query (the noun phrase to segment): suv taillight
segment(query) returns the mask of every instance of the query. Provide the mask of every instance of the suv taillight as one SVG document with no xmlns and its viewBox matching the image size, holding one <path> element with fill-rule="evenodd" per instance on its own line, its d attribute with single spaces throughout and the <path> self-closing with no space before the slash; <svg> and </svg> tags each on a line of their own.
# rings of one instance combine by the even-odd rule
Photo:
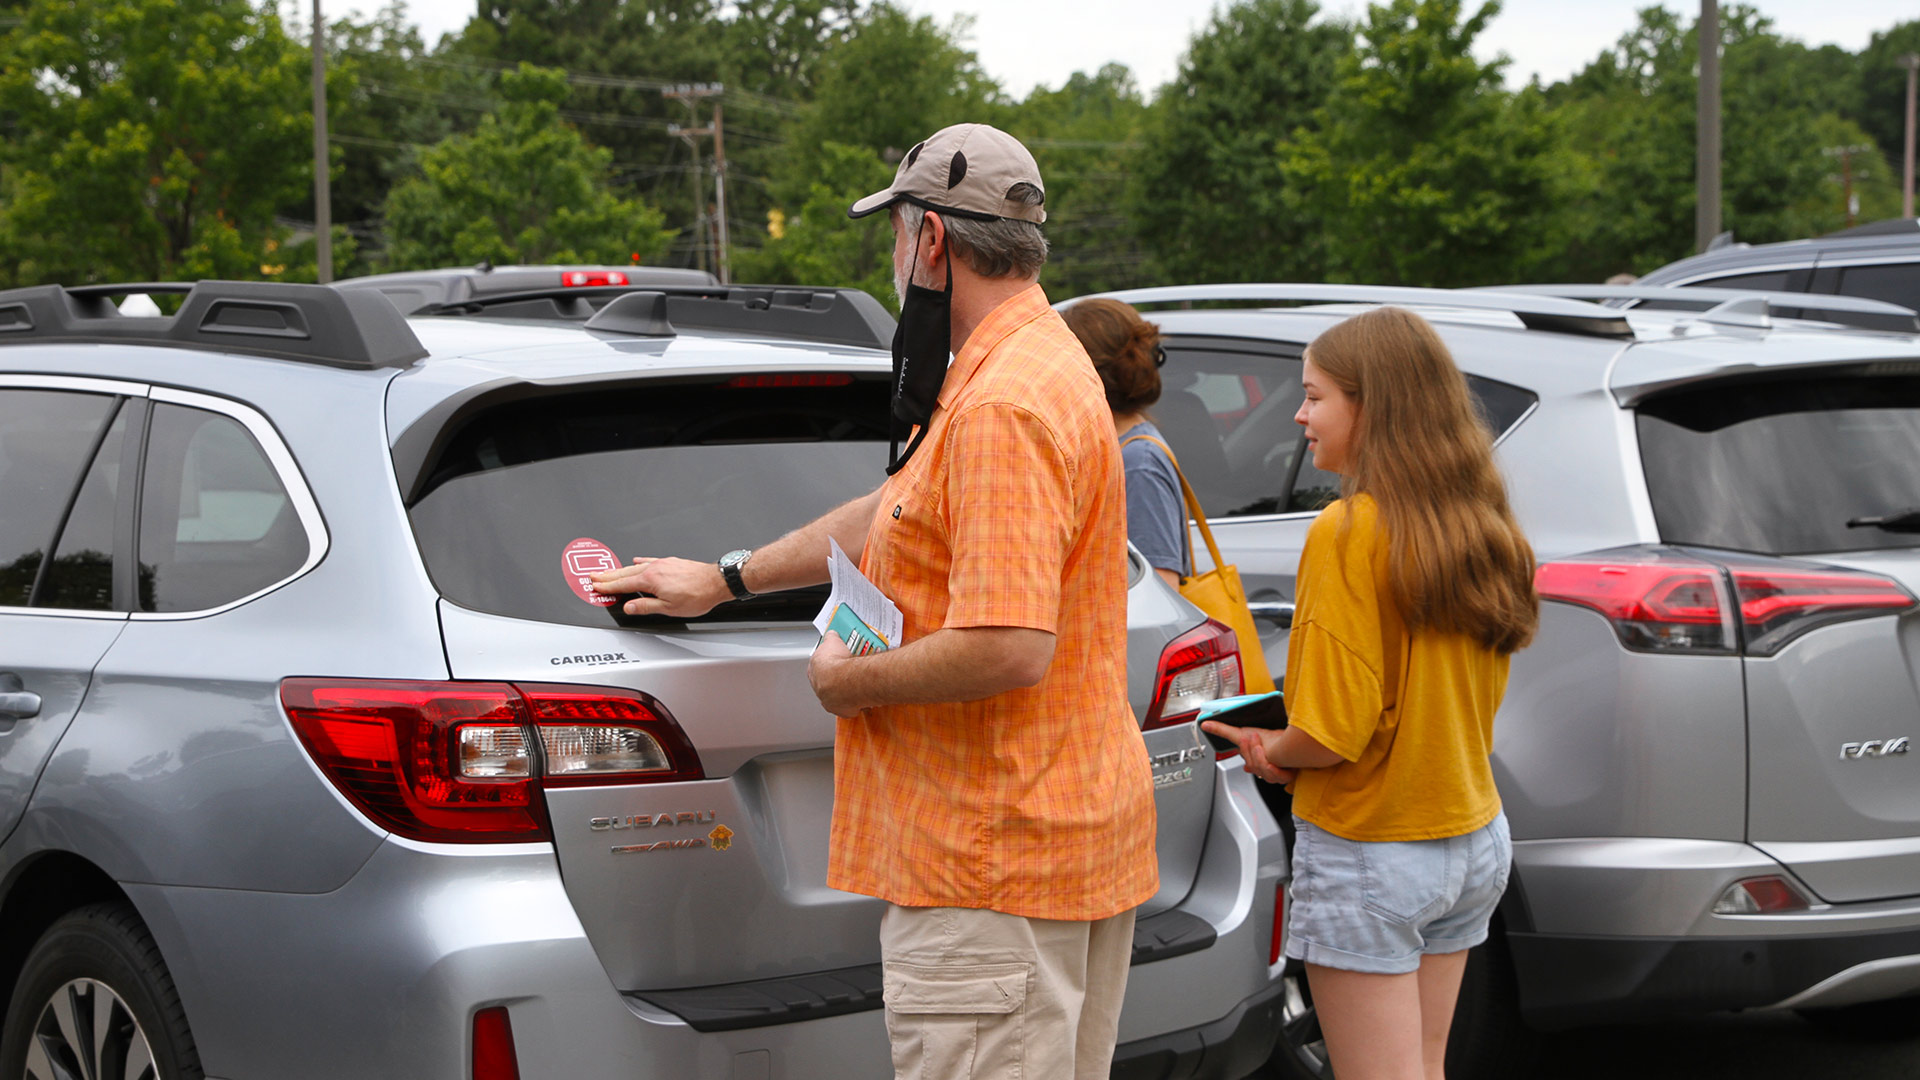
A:
<svg viewBox="0 0 1920 1080">
<path fill-rule="evenodd" d="M 281 684 L 281 701 L 298 736 L 320 769 L 351 802 L 381 827 L 416 840 L 474 843 L 537 841 L 551 838 L 544 807 L 536 788 L 699 779 L 704 776 L 696 753 L 671 716 L 647 695 L 612 688 L 472 682 L 440 682 L 291 678 Z"/>
<path fill-rule="evenodd" d="M 1895 581 L 1863 571 L 1744 555 L 1715 560 L 1666 547 L 1625 548 L 1540 565 L 1535 582 L 1542 598 L 1588 606 L 1607 616 L 1624 645 L 1636 650 L 1659 652 L 1771 655 L 1807 631 L 1837 622 L 1903 611 L 1915 606 L 1915 599 Z"/>
<path fill-rule="evenodd" d="M 1158 665 L 1155 694 L 1143 726 L 1150 729 L 1172 726 L 1193 720 L 1202 706 L 1211 701 L 1242 694 L 1243 684 L 1238 642 L 1232 629 L 1217 621 L 1210 619 L 1174 639 L 1164 648 Z"/>
</svg>

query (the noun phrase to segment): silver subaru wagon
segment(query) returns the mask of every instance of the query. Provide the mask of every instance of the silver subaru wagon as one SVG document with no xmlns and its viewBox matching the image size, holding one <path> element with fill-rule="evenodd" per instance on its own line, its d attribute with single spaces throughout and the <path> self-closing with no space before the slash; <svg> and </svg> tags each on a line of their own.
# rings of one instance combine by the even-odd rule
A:
<svg viewBox="0 0 1920 1080">
<path fill-rule="evenodd" d="M 876 901 L 825 886 L 834 729 L 804 677 L 818 592 L 759 597 L 690 621 L 630 620 L 579 587 L 584 575 L 642 551 L 707 556 L 761 542 L 878 483 L 886 457 L 891 320 L 868 295 L 836 290 L 658 286 L 541 288 L 455 300 L 406 319 L 375 289 L 203 282 L 160 297 L 173 316 L 121 316 L 118 286 L 0 292 L 0 824 L 0 1078 L 261 1078 L 697 1077 L 730 1080 L 879 1077 L 891 1072 L 881 1010 Z M 1140 912 L 1115 1076 L 1239 1078 L 1262 1066 L 1277 1038 L 1284 990 L 1274 929 L 1287 861 L 1281 831 L 1250 779 L 1195 732 L 1199 706 L 1241 688 L 1235 637 L 1179 598 L 1134 556 L 1129 601 L 1129 685 L 1155 775 L 1161 890 Z"/>
<path fill-rule="evenodd" d="M 1450 1076 L 1528 1076 L 1537 1031 L 1620 1019 L 1735 1009 L 1793 1009 L 1830 1028 L 1867 1033 L 1920 1031 L 1920 544 L 1920 343 L 1913 311 L 1868 298 L 1823 297 L 1823 313 L 1856 325 L 1783 320 L 1769 307 L 1804 308 L 1804 296 L 1684 289 L 1665 300 L 1706 311 L 1625 311 L 1566 298 L 1608 299 L 1605 286 L 1545 286 L 1502 292 L 1297 285 L 1201 285 L 1111 294 L 1142 306 L 1167 335 L 1163 398 L 1153 410 L 1258 610 L 1287 612 L 1302 544 L 1314 514 L 1338 493 L 1339 479 L 1314 469 L 1292 418 L 1301 401 L 1301 352 L 1320 333 L 1364 304 L 1397 303 L 1422 311 L 1446 341 L 1493 432 L 1516 511 L 1540 558 L 1541 626 L 1535 643 L 1517 655 L 1495 730 L 1494 772 L 1513 828 L 1515 868 L 1489 944 L 1471 956 L 1449 1053 Z M 1307 984 L 1289 971 L 1277 1063 L 1283 1075 L 1329 1075 Z M 1270 667 L 1284 664 L 1286 633 L 1276 628 L 1265 645 Z M 1645 303 L 1663 290 L 1628 286 L 1616 298 Z"/>
</svg>

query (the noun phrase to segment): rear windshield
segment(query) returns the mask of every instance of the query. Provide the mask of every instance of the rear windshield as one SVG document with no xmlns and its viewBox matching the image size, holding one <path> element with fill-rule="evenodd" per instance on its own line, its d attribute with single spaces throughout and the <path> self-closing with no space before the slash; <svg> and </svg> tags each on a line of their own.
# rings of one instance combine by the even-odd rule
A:
<svg viewBox="0 0 1920 1080">
<path fill-rule="evenodd" d="M 1920 547 L 1920 511 L 1905 522 L 1889 520 L 1920 509 L 1920 371 L 1901 363 L 1899 374 L 1873 374 L 1892 365 L 1852 372 L 1733 385 L 1720 383 L 1659 398 L 1640 407 L 1638 429 L 1648 486 L 1661 536 L 1669 542 L 1775 554 L 1795 554 Z M 1861 520 L 1883 518 L 1884 528 Z"/>
<path fill-rule="evenodd" d="M 881 484 L 887 459 L 888 384 L 884 375 L 825 386 L 660 383 L 637 388 L 584 391 L 499 405 L 465 420 L 430 467 L 428 488 L 410 509 L 412 524 L 429 573 L 443 597 L 475 610 L 534 620 L 588 626 L 647 625 L 581 599 L 574 589 L 579 574 L 606 563 L 593 541 L 624 563 L 637 556 L 677 556 L 711 562 L 732 549 L 756 547 Z M 721 605 L 707 620 L 810 620 L 825 598 L 823 587 Z"/>
</svg>

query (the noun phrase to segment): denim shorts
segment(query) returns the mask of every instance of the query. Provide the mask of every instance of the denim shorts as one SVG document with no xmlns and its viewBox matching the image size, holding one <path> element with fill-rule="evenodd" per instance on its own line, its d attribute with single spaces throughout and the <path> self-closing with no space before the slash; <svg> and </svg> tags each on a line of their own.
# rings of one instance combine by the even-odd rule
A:
<svg viewBox="0 0 1920 1080">
<path fill-rule="evenodd" d="M 1487 939 L 1490 919 L 1507 885 L 1511 861 L 1511 838 L 1504 813 L 1474 832 L 1443 839 L 1403 842 L 1360 842 L 1339 837 L 1297 817 L 1285 930 L 1285 956 L 1321 966 L 1364 973 L 1401 974 L 1416 971 L 1424 955 L 1455 953 L 1474 947 Z"/>
</svg>

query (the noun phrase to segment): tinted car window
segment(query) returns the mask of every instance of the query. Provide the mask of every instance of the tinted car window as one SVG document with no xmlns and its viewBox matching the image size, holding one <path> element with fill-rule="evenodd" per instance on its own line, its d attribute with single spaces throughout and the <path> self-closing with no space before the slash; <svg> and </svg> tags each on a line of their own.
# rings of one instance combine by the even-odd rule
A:
<svg viewBox="0 0 1920 1080">
<path fill-rule="evenodd" d="M 71 609 L 108 610 L 113 608 L 113 564 L 121 466 L 129 409 L 122 408 L 109 428 L 74 499 L 42 587 L 34 602 L 36 606 Z"/>
<path fill-rule="evenodd" d="M 304 563 L 310 547 L 291 500 L 264 452 L 243 425 L 230 417 L 205 410 L 167 404 L 154 405 L 141 496 L 139 536 L 139 607 L 144 611 L 171 612 L 205 610 L 245 597 L 291 575 Z"/>
<path fill-rule="evenodd" d="M 102 431 L 118 399 L 109 395 L 34 390 L 0 389 L 0 525 L 0 606 L 26 606 L 45 555 Z"/>
<path fill-rule="evenodd" d="M 1466 375 L 1467 383 L 1481 417 L 1496 440 L 1506 434 L 1535 404 L 1537 396 L 1523 388 L 1473 375 Z M 1340 476 L 1317 469 L 1309 457 L 1304 457 L 1291 487 L 1286 512 L 1307 512 L 1320 510 L 1340 496 Z"/>
<path fill-rule="evenodd" d="M 1898 514 L 1920 503 L 1920 377 L 1825 377 L 1729 386 L 1721 384 L 1657 399 L 1639 409 L 1638 427 L 1649 492 L 1662 539 L 1670 542 L 1776 554 L 1816 553 L 1920 546 L 1920 534 L 1847 524 L 1860 518 Z"/>
<path fill-rule="evenodd" d="M 834 386 L 743 386 L 683 383 L 623 391 L 609 389 L 503 405 L 484 411 L 448 437 L 446 449 L 430 467 L 429 486 L 409 513 L 429 573 L 443 597 L 475 610 L 549 622 L 596 626 L 632 621 L 576 596 L 565 554 L 574 540 L 597 540 L 622 562 L 644 554 L 714 560 L 731 549 L 761 545 L 882 483 L 887 457 L 888 384 L 884 377 Z M 811 619 L 825 590 L 800 590 L 717 607 L 708 620 Z"/>
<path fill-rule="evenodd" d="M 1180 342 L 1176 339 L 1167 343 L 1168 360 L 1162 371 L 1162 397 L 1146 411 L 1161 430 L 1210 518 L 1278 512 L 1301 440 L 1293 418 L 1302 400 L 1301 362 L 1297 354 L 1277 353 L 1264 343 L 1248 342 L 1245 350 Z"/>
</svg>

